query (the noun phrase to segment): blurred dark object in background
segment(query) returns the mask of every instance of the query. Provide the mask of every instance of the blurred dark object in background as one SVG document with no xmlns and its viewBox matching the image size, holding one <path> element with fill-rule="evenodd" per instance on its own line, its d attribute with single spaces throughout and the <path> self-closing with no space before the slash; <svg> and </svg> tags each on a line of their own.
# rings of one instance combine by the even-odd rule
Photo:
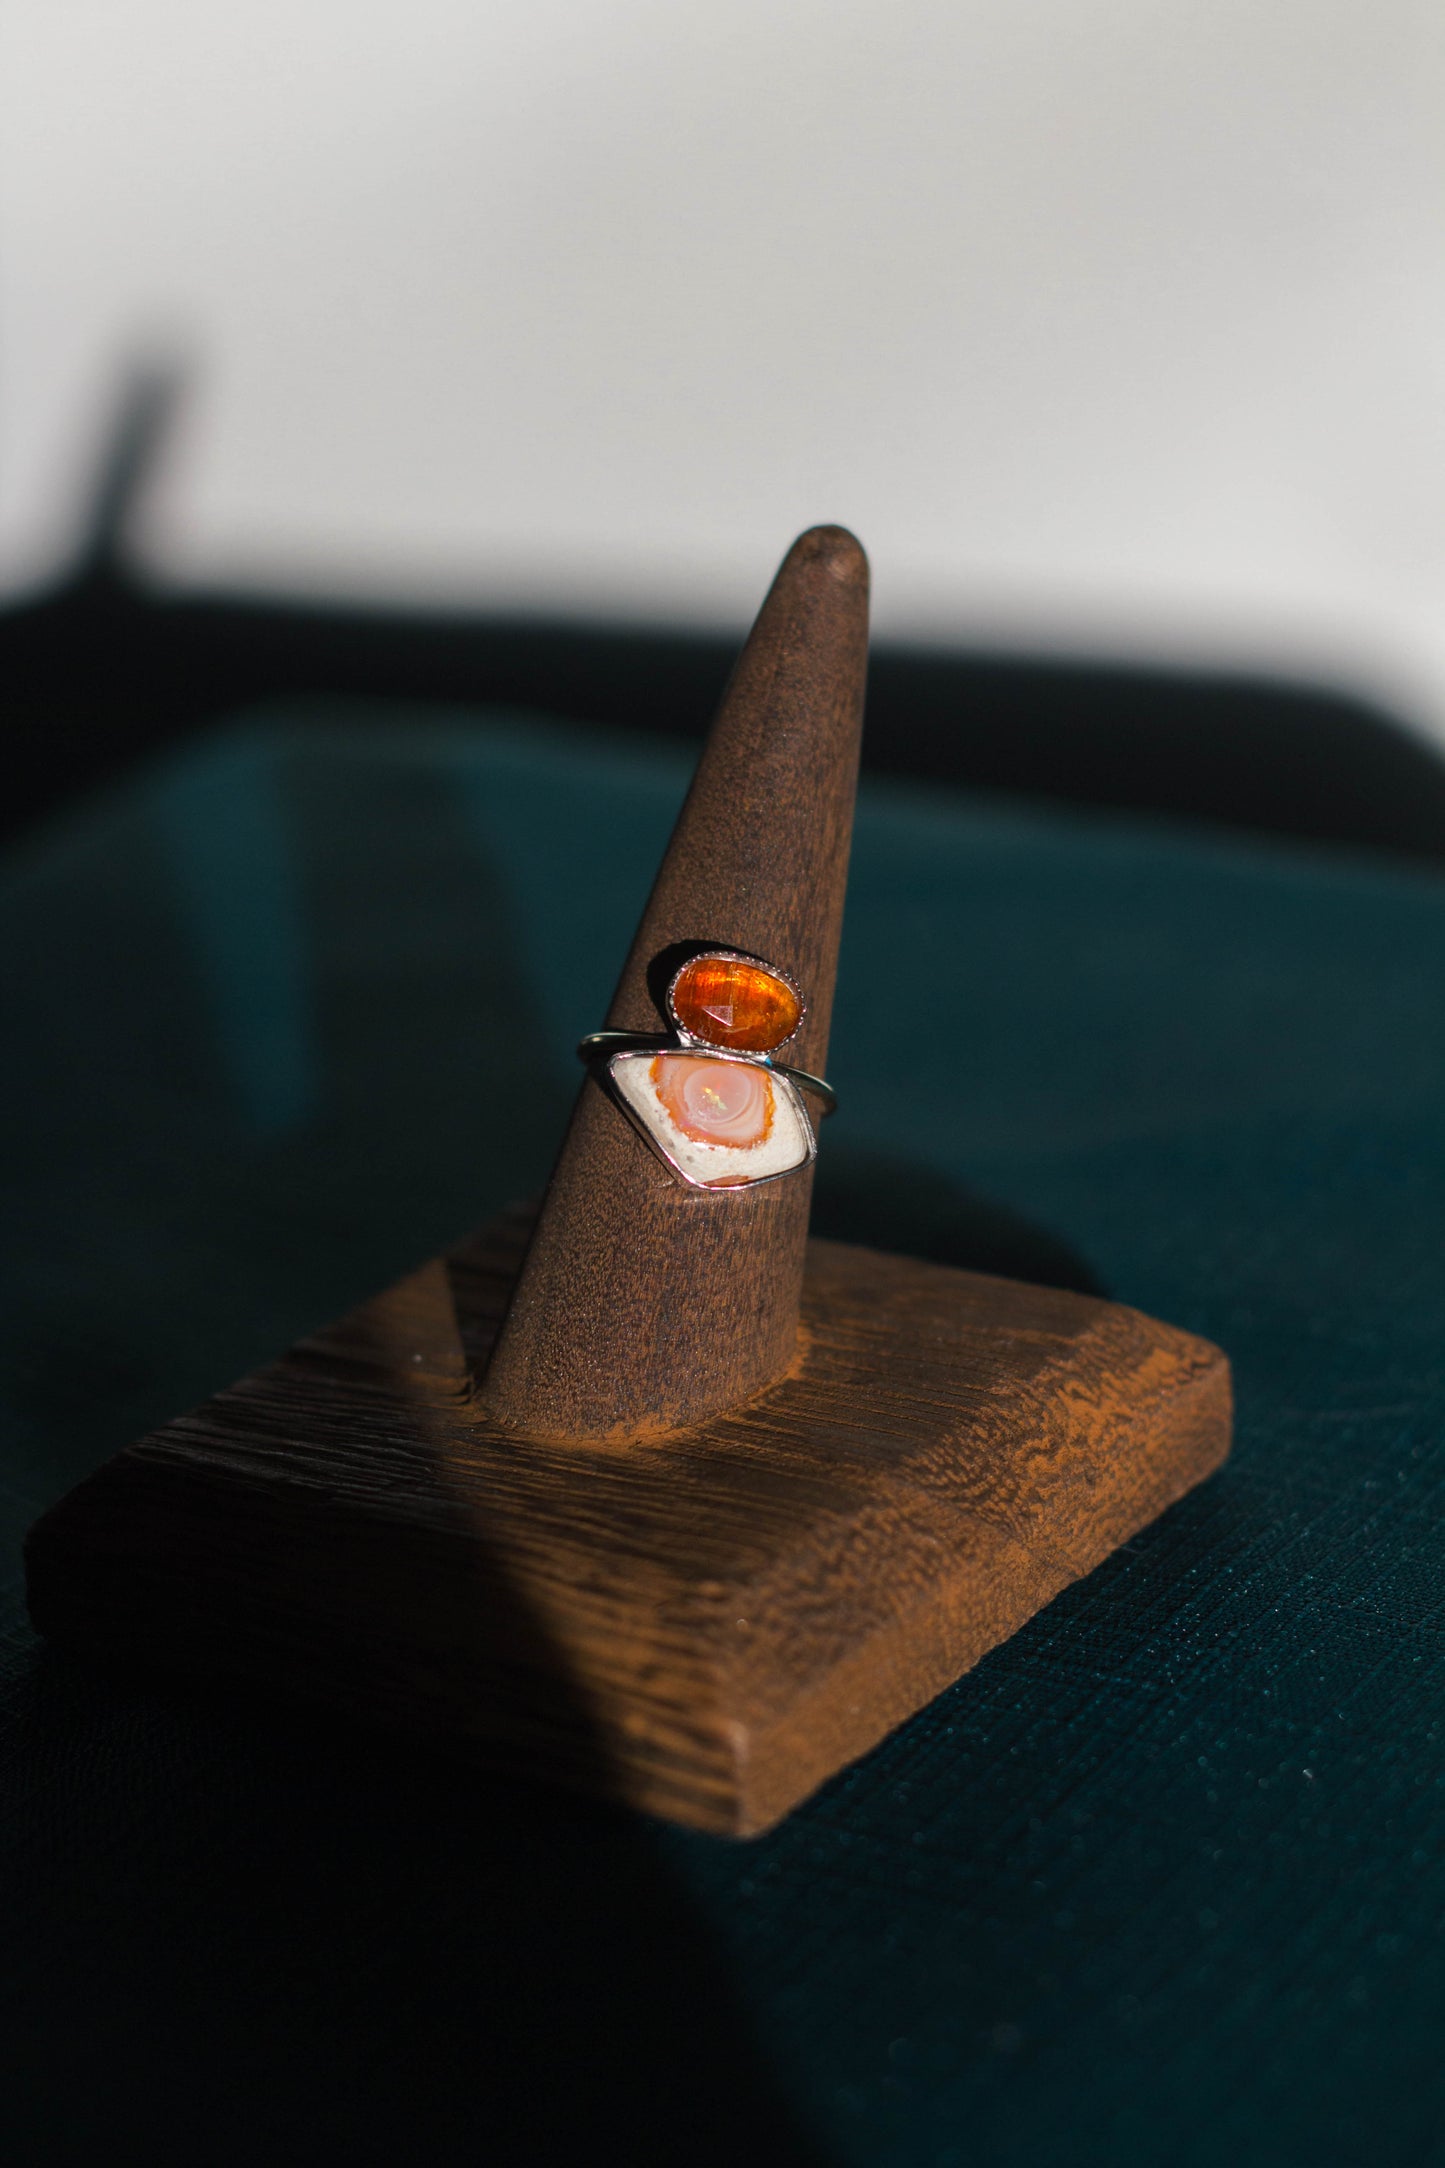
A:
<svg viewBox="0 0 1445 2168">
<path fill-rule="evenodd" d="M 333 697 L 533 709 L 565 719 L 686 739 L 706 730 L 739 642 L 732 634 L 515 614 L 450 613 L 313 603 L 160 588 L 137 570 L 126 539 L 179 392 L 177 380 L 162 372 L 140 375 L 126 394 L 76 566 L 51 592 L 0 612 L 0 708 L 9 783 L 0 810 L 0 841 L 223 715 L 259 702 Z M 1264 677 L 883 643 L 871 657 L 864 767 L 875 774 L 1151 814 L 1431 860 L 1445 858 L 1445 759 L 1400 724 L 1349 692 Z"/>
</svg>

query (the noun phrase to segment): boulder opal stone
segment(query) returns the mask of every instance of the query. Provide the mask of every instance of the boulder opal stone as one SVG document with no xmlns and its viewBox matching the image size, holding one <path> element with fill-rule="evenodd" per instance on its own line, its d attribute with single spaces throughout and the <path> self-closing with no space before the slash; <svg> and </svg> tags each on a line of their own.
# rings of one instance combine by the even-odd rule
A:
<svg viewBox="0 0 1445 2168">
<path fill-rule="evenodd" d="M 752 1147 L 765 1143 L 773 1126 L 775 1100 L 768 1073 L 759 1066 L 740 1062 L 720 1062 L 708 1056 L 655 1057 L 650 1072 L 651 1083 L 674 1125 L 695 1142 Z"/>
<path fill-rule="evenodd" d="M 635 1051 L 613 1056 L 608 1075 L 619 1100 L 656 1151 L 691 1185 L 707 1188 L 737 1186 L 779 1176 L 807 1163 L 815 1151 L 813 1132 L 801 1095 L 789 1080 L 763 1064 L 730 1060 L 715 1054 Z"/>
</svg>

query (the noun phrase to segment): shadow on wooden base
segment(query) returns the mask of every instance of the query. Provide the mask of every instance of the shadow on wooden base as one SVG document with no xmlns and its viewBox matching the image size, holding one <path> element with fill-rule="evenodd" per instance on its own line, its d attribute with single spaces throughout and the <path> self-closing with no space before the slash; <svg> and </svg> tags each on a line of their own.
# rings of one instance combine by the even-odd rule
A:
<svg viewBox="0 0 1445 2168">
<path fill-rule="evenodd" d="M 818 1241 L 810 1245 L 799 1360 L 780 1386 L 718 1420 L 646 1444 L 558 1445 L 509 1438 L 478 1418 L 471 1394 L 505 1309 L 529 1222 L 514 1215 L 256 1374 L 120 1454 L 39 1521 L 26 1548 L 32 1616 L 45 1634 L 80 1651 L 248 1685 L 425 1736 L 487 1765 L 579 1785 L 713 1833 L 758 1834 L 907 1717 L 1221 1463 L 1230 1442 L 1229 1365 L 1210 1344 L 1104 1301 Z"/>
</svg>

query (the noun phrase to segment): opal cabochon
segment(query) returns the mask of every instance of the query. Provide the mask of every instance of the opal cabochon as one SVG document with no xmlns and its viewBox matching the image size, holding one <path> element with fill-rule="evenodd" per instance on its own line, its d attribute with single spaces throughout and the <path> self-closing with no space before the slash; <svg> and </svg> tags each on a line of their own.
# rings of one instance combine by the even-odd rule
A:
<svg viewBox="0 0 1445 2168">
<path fill-rule="evenodd" d="M 703 1052 L 653 1052 L 643 1050 L 613 1056 L 608 1071 L 615 1092 L 653 1146 L 688 1183 L 701 1188 L 734 1187 L 777 1177 L 807 1163 L 816 1149 L 809 1117 L 798 1089 L 775 1069 Z"/>
</svg>

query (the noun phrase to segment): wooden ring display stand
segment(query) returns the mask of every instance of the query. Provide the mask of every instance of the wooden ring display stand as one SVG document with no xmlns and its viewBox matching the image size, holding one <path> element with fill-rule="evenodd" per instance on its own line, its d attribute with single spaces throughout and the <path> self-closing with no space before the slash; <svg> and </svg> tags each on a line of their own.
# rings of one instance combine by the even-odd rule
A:
<svg viewBox="0 0 1445 2168">
<path fill-rule="evenodd" d="M 42 1518 L 26 1546 L 30 1608 L 41 1631 L 81 1651 L 239 1682 L 424 1736 L 494 1766 L 582 1785 L 705 1830 L 744 1836 L 767 1828 L 1218 1466 L 1229 1448 L 1229 1366 L 1211 1345 L 1109 1302 L 807 1239 L 811 1169 L 743 1191 L 688 1192 L 591 1079 L 585 1082 L 541 1210 L 500 1221 L 260 1372 L 121 1453 Z M 808 992 L 808 1015 L 789 1060 L 822 1075 L 842 917 L 866 661 L 867 561 L 851 535 L 825 527 L 801 537 L 782 567 L 732 677 L 605 1022 L 616 1030 L 657 1030 L 659 989 L 688 944 L 742 950 L 779 965 Z"/>
</svg>

